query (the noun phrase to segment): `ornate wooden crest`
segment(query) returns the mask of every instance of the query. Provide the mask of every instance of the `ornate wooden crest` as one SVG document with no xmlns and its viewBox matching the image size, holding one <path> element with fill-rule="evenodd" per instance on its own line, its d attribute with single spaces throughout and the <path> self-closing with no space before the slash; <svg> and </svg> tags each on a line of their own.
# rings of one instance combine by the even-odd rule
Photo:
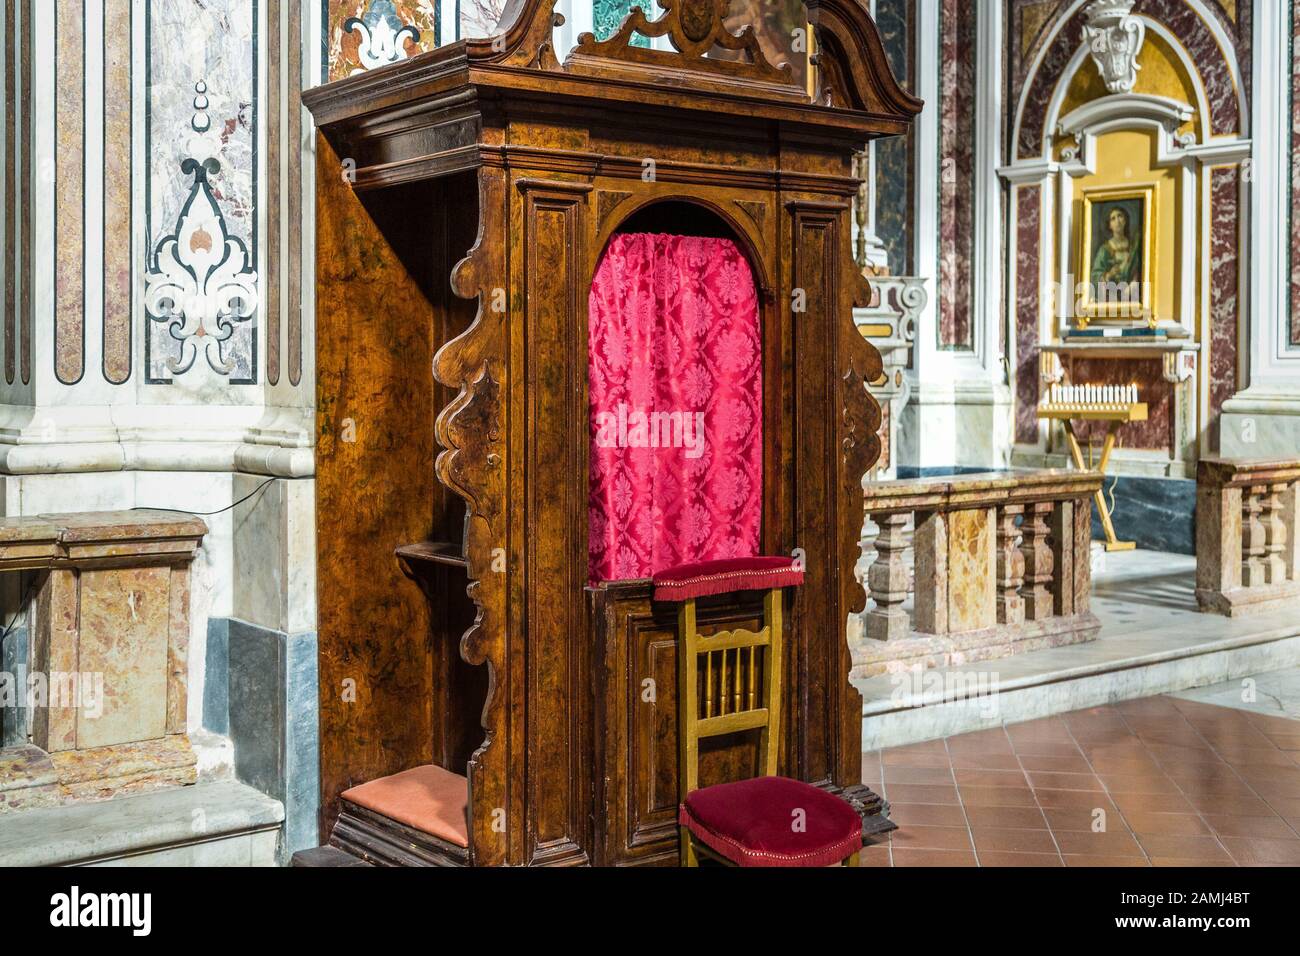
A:
<svg viewBox="0 0 1300 956">
<path fill-rule="evenodd" d="M 650 21 L 640 6 L 635 6 L 615 34 L 600 42 L 590 33 L 580 34 L 576 47 L 565 62 L 565 69 L 574 72 L 614 74 L 622 67 L 657 68 L 675 73 L 690 71 L 723 81 L 742 80 L 750 85 L 761 84 L 770 92 L 775 88 L 788 87 L 787 96 L 808 100 L 807 94 L 795 82 L 789 63 L 771 64 L 762 51 L 752 26 L 747 25 L 734 35 L 724 24 L 731 0 L 659 0 L 665 14 L 657 20 Z M 677 53 L 632 45 L 637 35 L 651 39 L 666 37 Z M 716 50 L 740 52 L 742 59 L 709 58 L 709 54 Z"/>
<path fill-rule="evenodd" d="M 705 58 L 715 47 L 730 51 L 742 51 L 745 55 L 744 65 L 752 67 L 747 73 L 773 80 L 792 80 L 792 71 L 788 64 L 772 65 L 764 56 L 752 27 L 747 25 L 737 34 L 732 34 L 723 23 L 731 0 L 660 0 L 665 13 L 658 21 L 649 21 L 640 6 L 634 6 L 616 34 L 598 43 L 592 33 L 579 35 L 577 49 L 584 55 L 628 58 L 629 54 L 640 60 L 646 52 L 667 55 L 665 51 L 651 51 L 630 45 L 634 35 L 640 35 L 651 39 L 667 36 L 674 49 L 687 58 Z"/>
</svg>

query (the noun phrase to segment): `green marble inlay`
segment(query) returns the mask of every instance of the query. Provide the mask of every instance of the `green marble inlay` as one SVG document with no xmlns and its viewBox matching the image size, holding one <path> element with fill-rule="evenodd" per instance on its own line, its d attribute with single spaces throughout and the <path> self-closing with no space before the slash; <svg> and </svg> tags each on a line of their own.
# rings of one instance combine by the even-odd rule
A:
<svg viewBox="0 0 1300 956">
<path fill-rule="evenodd" d="M 614 34 L 631 11 L 633 6 L 641 6 L 650 21 L 658 18 L 660 11 L 654 0 L 593 0 L 593 32 L 598 41 L 606 39 Z M 631 40 L 631 45 L 648 48 L 651 44 L 649 39 L 636 33 Z"/>
</svg>

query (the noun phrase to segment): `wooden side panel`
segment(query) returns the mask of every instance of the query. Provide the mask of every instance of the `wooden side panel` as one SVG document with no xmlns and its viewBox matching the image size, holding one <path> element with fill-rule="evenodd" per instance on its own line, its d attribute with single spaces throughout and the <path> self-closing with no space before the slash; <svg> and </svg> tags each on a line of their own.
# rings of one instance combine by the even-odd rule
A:
<svg viewBox="0 0 1300 956">
<path fill-rule="evenodd" d="M 317 267 L 317 508 L 321 782 L 323 836 L 337 814 L 337 796 L 347 787 L 433 760 L 433 690 L 429 608 L 418 588 L 403 576 L 393 549 L 459 528 L 463 507 L 435 479 L 432 411 L 440 401 L 429 368 L 438 336 L 448 334 L 445 317 L 433 307 L 447 285 L 445 264 L 439 264 L 439 240 L 428 228 L 441 189 L 428 183 L 357 196 L 339 174 L 340 161 L 324 137 L 318 139 Z"/>
<path fill-rule="evenodd" d="M 521 404 L 526 432 L 526 515 L 521 528 L 525 553 L 527 642 L 528 863 L 589 862 L 589 792 L 586 786 L 588 701 L 586 621 L 583 588 L 587 565 L 585 440 L 586 401 L 585 266 L 584 245 L 588 186 L 556 182 L 518 181 L 523 204 L 524 340 L 515 381 L 525 383 L 527 397 Z"/>
<path fill-rule="evenodd" d="M 862 478 L 879 454 L 880 409 L 864 386 L 881 372 L 880 356 L 852 324 L 852 306 L 866 304 L 867 288 L 852 268 L 847 203 L 814 198 L 790 201 L 792 301 L 796 304 L 793 365 L 796 375 L 795 424 L 795 503 L 797 545 L 807 551 L 805 586 L 796 610 L 792 649 L 799 660 L 790 686 L 797 687 L 802 734 L 797 736 L 799 777 L 835 789 L 860 788 L 860 696 L 848 682 L 850 658 L 846 635 L 847 615 L 864 607 L 865 595 L 854 574 L 862 519 Z"/>
<path fill-rule="evenodd" d="M 829 373 L 836 365 L 827 323 L 838 303 L 835 263 L 838 206 L 812 201 L 791 203 L 792 291 L 788 299 L 793 310 L 795 386 L 795 485 L 796 545 L 806 553 L 805 579 L 792 621 L 786 668 L 788 696 L 796 707 L 792 732 L 798 727 L 795 776 L 813 783 L 828 783 L 831 777 L 827 691 L 834 674 L 831 659 L 834 636 L 843 633 L 843 624 L 835 620 L 837 557 L 833 531 L 834 501 L 835 421 L 826 411 L 834 389 Z"/>
</svg>

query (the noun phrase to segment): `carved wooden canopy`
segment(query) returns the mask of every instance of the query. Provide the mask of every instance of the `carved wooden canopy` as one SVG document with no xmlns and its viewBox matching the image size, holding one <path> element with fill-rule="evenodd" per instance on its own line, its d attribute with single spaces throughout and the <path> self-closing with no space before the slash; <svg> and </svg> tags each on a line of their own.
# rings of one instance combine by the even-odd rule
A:
<svg viewBox="0 0 1300 956">
<path fill-rule="evenodd" d="M 378 136 L 397 131 L 401 118 L 421 108 L 421 103 L 449 105 L 448 95 L 456 89 L 482 100 L 543 94 L 551 103 L 624 103 L 667 110 L 738 114 L 858 141 L 905 132 L 923 104 L 899 86 L 889 69 L 879 35 L 860 0 L 807 0 L 805 5 L 816 40 L 816 91 L 813 96 L 793 81 L 788 65 L 766 61 L 749 26 L 733 36 L 722 23 L 730 0 L 663 0 L 664 16 L 653 22 L 636 6 L 617 33 L 602 42 L 584 33 L 563 65 L 557 61 L 551 31 L 564 20 L 554 12 L 555 0 L 509 0 L 495 37 L 459 41 L 380 68 L 307 91 L 303 99 L 322 128 L 337 124 L 356 130 L 358 146 L 366 140 L 367 117 L 384 117 Z M 389 164 L 417 163 L 418 157 L 394 152 L 375 153 L 373 168 L 360 156 L 355 184 L 360 188 L 401 180 L 403 173 Z M 631 45 L 635 36 L 668 37 L 677 53 Z M 743 53 L 742 61 L 707 57 L 714 48 Z"/>
<path fill-rule="evenodd" d="M 762 300 L 764 408 L 763 551 L 804 554 L 807 578 L 792 601 L 781 770 L 878 810 L 881 802 L 860 785 L 861 700 L 848 681 L 847 617 L 866 602 L 855 574 L 862 523 L 862 478 L 879 454 L 881 411 L 864 387 L 881 373 L 880 356 L 853 325 L 852 308 L 870 298 L 850 251 L 854 155 L 871 138 L 904 132 L 922 104 L 895 83 L 863 0 L 807 0 L 818 55 L 812 94 L 763 57 L 750 29 L 725 30 L 726 0 L 661 0 L 665 14 L 653 22 L 637 11 L 606 41 L 584 36 L 561 65 L 552 46 L 554 0 L 510 0 L 497 37 L 461 41 L 303 94 L 319 125 L 317 195 L 318 553 L 322 776 L 326 815 L 342 788 L 430 760 L 426 745 L 438 705 L 408 700 L 430 686 L 418 620 L 436 617 L 395 574 L 396 534 L 447 536 L 405 551 L 462 567 L 475 617 L 458 642 L 461 661 L 487 666 L 482 745 L 469 757 L 471 863 L 641 862 L 675 853 L 675 795 L 663 796 L 675 759 L 670 737 L 619 682 L 672 642 L 647 591 L 628 581 L 606 590 L 587 587 L 587 295 L 599 256 L 610 235 L 642 210 L 702 210 L 732 231 L 751 262 Z M 363 699 L 342 706 L 333 688 L 365 667 Z M 343 415 L 365 423 L 356 442 L 333 441 Z M 636 47 L 635 35 L 666 37 L 673 50 Z M 424 390 L 414 402 L 389 397 L 413 380 Z M 437 436 L 436 487 L 428 487 L 432 432 Z"/>
</svg>

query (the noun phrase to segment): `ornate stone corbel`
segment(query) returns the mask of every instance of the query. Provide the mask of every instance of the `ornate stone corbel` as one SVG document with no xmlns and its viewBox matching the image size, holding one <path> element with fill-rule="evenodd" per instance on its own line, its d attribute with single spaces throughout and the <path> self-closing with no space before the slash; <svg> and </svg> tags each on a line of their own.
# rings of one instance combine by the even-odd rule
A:
<svg viewBox="0 0 1300 956">
<path fill-rule="evenodd" d="M 1163 354 L 1162 376 L 1165 381 L 1176 385 L 1191 378 L 1196 372 L 1196 353 L 1189 350 L 1176 352 L 1167 352 Z"/>
<path fill-rule="evenodd" d="M 1144 41 L 1146 29 L 1142 20 L 1131 13 L 1135 0 L 1097 0 L 1085 10 L 1084 36 L 1092 57 L 1109 92 L 1113 94 L 1133 92 L 1139 68 L 1137 58 Z"/>
<path fill-rule="evenodd" d="M 1068 163 L 1073 163 L 1081 156 L 1083 139 L 1081 131 L 1073 134 L 1073 144 L 1063 148 L 1061 154 L 1061 161 Z"/>
</svg>

